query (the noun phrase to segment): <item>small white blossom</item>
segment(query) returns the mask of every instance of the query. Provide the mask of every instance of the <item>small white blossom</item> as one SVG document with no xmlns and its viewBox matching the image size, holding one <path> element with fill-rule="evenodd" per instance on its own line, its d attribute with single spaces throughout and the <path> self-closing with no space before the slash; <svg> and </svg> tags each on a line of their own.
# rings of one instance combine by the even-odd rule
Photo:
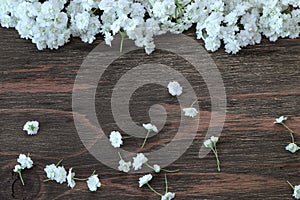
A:
<svg viewBox="0 0 300 200">
<path fill-rule="evenodd" d="M 54 179 L 56 182 L 61 184 L 66 181 L 67 175 L 67 173 L 64 167 L 62 166 L 58 166 L 56 170 L 55 171 Z"/>
<path fill-rule="evenodd" d="M 44 170 L 46 173 L 47 178 L 51 180 L 54 180 L 55 178 L 55 171 L 57 170 L 57 166 L 54 164 L 50 164 L 52 165 L 46 165 L 46 168 L 45 166 Z"/>
<path fill-rule="evenodd" d="M 286 150 L 292 152 L 290 153 L 294 153 L 300 149 L 300 147 L 296 146 L 298 145 L 294 143 L 292 143 L 288 144 L 285 148 Z"/>
<path fill-rule="evenodd" d="M 279 123 L 279 124 L 288 119 L 286 118 L 288 117 L 283 116 L 279 116 L 281 117 L 275 119 L 274 123 Z"/>
<path fill-rule="evenodd" d="M 93 175 L 89 177 L 87 181 L 87 184 L 90 191 L 96 191 L 98 187 L 101 187 L 101 182 L 99 180 L 98 175 Z"/>
<path fill-rule="evenodd" d="M 204 146 L 208 148 L 212 148 L 212 144 L 213 145 L 211 140 L 209 139 L 208 139 L 204 141 Z"/>
<path fill-rule="evenodd" d="M 187 108 L 183 108 L 184 114 L 185 116 L 192 117 L 192 118 L 196 116 L 198 113 L 198 111 L 194 108 L 191 107 Z"/>
<path fill-rule="evenodd" d="M 123 144 L 122 137 L 120 133 L 121 132 L 116 131 L 112 131 L 110 135 L 110 139 L 109 139 L 113 147 L 117 148 L 121 146 Z"/>
<path fill-rule="evenodd" d="M 69 187 L 74 188 L 76 184 L 74 180 L 75 173 L 73 171 L 72 173 L 72 168 L 70 168 L 67 176 L 67 182 Z"/>
<path fill-rule="evenodd" d="M 293 198 L 294 196 L 296 199 L 300 199 L 300 185 L 296 185 L 294 188 Z"/>
<path fill-rule="evenodd" d="M 145 164 L 148 160 L 147 156 L 146 158 L 145 155 L 143 153 L 139 153 L 135 156 L 137 157 L 133 157 L 133 161 L 132 165 L 135 171 L 136 170 L 141 169 L 143 164 Z"/>
<path fill-rule="evenodd" d="M 15 165 L 14 169 L 12 170 L 17 173 L 21 171 L 22 169 L 23 168 L 19 165 Z"/>
<path fill-rule="evenodd" d="M 20 154 L 18 160 L 17 158 L 17 162 L 19 162 L 22 168 L 23 169 L 27 168 L 29 169 L 33 166 L 33 162 L 29 156 L 28 157 L 24 154 Z"/>
<path fill-rule="evenodd" d="M 141 187 L 146 184 L 152 179 L 152 175 L 150 174 L 146 174 L 148 175 L 144 175 L 144 176 L 139 178 L 139 187 Z"/>
<path fill-rule="evenodd" d="M 129 162 L 125 162 L 122 158 L 119 162 L 119 168 L 118 166 L 119 171 L 125 172 L 126 173 L 130 171 L 130 169 L 131 165 L 132 165 L 130 161 Z"/>
<path fill-rule="evenodd" d="M 30 121 L 26 122 L 23 128 L 24 131 L 27 131 L 28 135 L 32 135 L 37 134 L 37 133 L 39 129 L 39 122 L 37 121 Z"/>
<path fill-rule="evenodd" d="M 211 140 L 213 144 L 216 144 L 218 142 L 219 138 L 214 136 L 211 136 L 210 140 Z"/>
<path fill-rule="evenodd" d="M 182 93 L 182 88 L 178 82 L 174 81 L 170 82 L 169 82 L 168 86 L 168 90 L 171 95 L 174 96 L 180 96 Z"/>
<path fill-rule="evenodd" d="M 174 198 L 175 198 L 175 193 L 167 192 L 166 194 L 161 197 L 161 200 L 170 200 Z"/>
<path fill-rule="evenodd" d="M 161 171 L 161 167 L 159 165 L 155 164 L 153 167 L 154 171 L 157 173 L 159 173 Z"/>
<path fill-rule="evenodd" d="M 147 123 L 149 124 L 143 124 L 143 127 L 148 131 L 152 131 L 158 133 L 158 130 L 156 126 L 151 124 L 152 123 Z"/>
</svg>

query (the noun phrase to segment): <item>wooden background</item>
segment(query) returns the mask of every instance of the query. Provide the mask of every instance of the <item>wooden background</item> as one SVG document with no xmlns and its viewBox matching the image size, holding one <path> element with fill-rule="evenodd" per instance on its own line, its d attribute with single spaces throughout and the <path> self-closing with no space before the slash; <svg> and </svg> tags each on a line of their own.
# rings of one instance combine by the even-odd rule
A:
<svg viewBox="0 0 300 200">
<path fill-rule="evenodd" d="M 138 188 L 138 179 L 142 174 L 124 174 L 103 165 L 85 149 L 76 131 L 72 114 L 72 90 L 77 71 L 88 53 L 101 42 L 101 37 L 92 45 L 84 44 L 78 39 L 72 39 L 69 44 L 57 50 L 38 51 L 30 41 L 20 39 L 15 30 L 0 28 L 0 74 L 1 80 L 0 97 L 1 101 L 0 108 L 1 154 L 0 166 L 1 172 L 0 199 L 128 199 L 160 199 L 146 187 Z M 187 151 L 168 168 L 172 169 L 180 169 L 180 172 L 168 174 L 170 191 L 176 192 L 176 200 L 185 199 L 255 199 L 274 200 L 291 199 L 292 189 L 287 185 L 286 180 L 294 184 L 300 184 L 299 168 L 300 170 L 299 152 L 294 154 L 287 152 L 284 148 L 290 141 L 289 133 L 282 126 L 273 124 L 274 118 L 284 115 L 289 117 L 287 123 L 295 132 L 296 141 L 300 141 L 300 40 L 281 39 L 274 44 L 264 39 L 261 44 L 245 48 L 236 55 L 229 55 L 221 49 L 211 55 L 221 73 L 225 85 L 228 103 L 225 125 L 218 146 L 222 169 L 221 173 L 216 173 L 215 157 L 211 153 L 203 159 L 198 159 L 198 152 L 210 119 L 210 100 L 205 85 L 194 77 L 192 69 L 184 72 L 190 82 L 195 88 L 200 99 L 201 123 L 198 131 L 199 135 Z M 64 158 L 63 165 L 67 168 L 73 167 L 78 176 L 88 176 L 96 168 L 103 186 L 95 193 L 89 192 L 84 182 L 78 182 L 73 190 L 69 189 L 66 184 L 60 185 L 54 182 L 42 183 L 45 176 L 43 169 L 46 164 L 55 163 Z M 163 88 L 157 87 L 153 92 L 150 87 L 139 90 L 133 95 L 132 106 L 138 106 L 130 112 L 136 122 L 147 121 L 148 114 L 144 114 L 152 103 L 162 102 L 171 112 L 178 112 L 177 100 L 169 99 Z M 107 82 L 105 98 L 96 95 L 96 106 L 98 119 L 107 131 L 117 128 L 107 110 L 100 109 L 108 107 L 112 86 Z M 127 55 L 127 59 L 118 61 L 130 67 L 130 62 L 146 59 L 155 61 L 159 59 L 163 62 L 170 62 L 174 67 L 180 60 L 172 59 L 172 55 L 159 50 L 147 58 L 141 50 Z M 26 186 L 22 186 L 17 176 L 12 171 L 19 153 L 29 153 L 34 162 L 34 168 L 22 172 Z M 40 121 L 40 130 L 37 136 L 29 136 L 22 131 L 23 123 L 32 119 Z M 152 184 L 161 193 L 164 189 L 164 175 L 158 174 Z M 159 136 L 149 139 L 147 145 L 161 144 L 161 140 L 168 141 L 170 137 Z M 167 124 L 166 129 L 171 132 L 176 130 L 179 119 L 175 118 L 172 126 Z M 142 140 L 129 139 L 126 143 L 129 147 L 140 145 Z M 121 68 L 117 70 L 109 70 L 106 75 L 114 77 L 123 73 Z M 184 33 L 195 39 L 193 31 Z M 197 41 L 202 45 L 202 41 Z"/>
</svg>

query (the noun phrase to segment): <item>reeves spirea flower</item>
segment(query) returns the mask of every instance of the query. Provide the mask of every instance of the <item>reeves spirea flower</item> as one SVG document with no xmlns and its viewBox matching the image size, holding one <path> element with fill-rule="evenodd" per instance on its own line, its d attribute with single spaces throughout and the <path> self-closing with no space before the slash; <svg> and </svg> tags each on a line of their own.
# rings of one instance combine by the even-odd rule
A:
<svg viewBox="0 0 300 200">
<path fill-rule="evenodd" d="M 289 144 L 285 147 L 286 150 L 292 152 L 290 153 L 294 153 L 300 149 L 299 145 L 298 147 L 297 144 L 293 143 L 291 143 Z"/>
<path fill-rule="evenodd" d="M 175 198 L 175 193 L 167 192 L 166 194 L 161 197 L 161 200 L 170 200 L 174 198 Z"/>
<path fill-rule="evenodd" d="M 58 166 L 56 170 L 55 171 L 54 180 L 58 183 L 62 184 L 62 183 L 66 182 L 67 175 L 67 171 L 65 170 L 64 166 Z"/>
<path fill-rule="evenodd" d="M 87 184 L 90 191 L 96 191 L 98 187 L 101 187 L 101 183 L 98 177 L 98 175 L 93 175 L 89 177 L 87 181 Z"/>
<path fill-rule="evenodd" d="M 14 169 L 12 170 L 15 172 L 20 172 L 22 169 L 23 168 L 19 165 L 15 165 Z"/>
<path fill-rule="evenodd" d="M 27 131 L 28 135 L 32 135 L 37 134 L 37 133 L 39 129 L 39 122 L 37 121 L 28 121 L 28 123 L 27 121 L 23 127 L 23 130 L 26 131 Z"/>
<path fill-rule="evenodd" d="M 46 173 L 47 178 L 51 180 L 54 180 L 55 178 L 55 171 L 57 170 L 57 166 L 54 164 L 50 164 L 52 165 L 46 165 L 46 168 L 45 166 L 44 170 Z"/>
<path fill-rule="evenodd" d="M 175 81 L 171 81 L 173 82 L 169 82 L 168 86 L 168 90 L 171 95 L 174 96 L 180 96 L 182 93 L 182 89 L 181 85 L 177 82 Z"/>
<path fill-rule="evenodd" d="M 288 119 L 286 118 L 288 117 L 283 116 L 279 116 L 281 117 L 275 119 L 274 123 L 278 123 L 279 124 Z"/>
<path fill-rule="evenodd" d="M 156 126 L 151 124 L 152 123 L 146 123 L 148 124 L 143 124 L 143 127 L 148 131 L 152 131 L 158 133 L 158 130 Z"/>
<path fill-rule="evenodd" d="M 148 175 L 144 175 L 144 176 L 139 178 L 139 187 L 141 187 L 146 184 L 152 179 L 152 175 L 150 174 L 146 174 Z"/>
<path fill-rule="evenodd" d="M 121 146 L 123 144 L 122 137 L 120 133 L 121 132 L 116 131 L 112 131 L 110 135 L 110 139 L 109 139 L 113 147 L 117 148 Z"/>
<path fill-rule="evenodd" d="M 219 139 L 218 137 L 212 136 L 211 137 L 211 138 L 204 141 L 204 146 L 211 149 L 213 152 L 216 158 L 217 164 L 217 168 L 219 172 L 220 170 L 220 162 L 218 156 L 217 148 L 216 145 Z"/>
<path fill-rule="evenodd" d="M 74 188 L 76 184 L 74 180 L 75 173 L 73 171 L 72 173 L 72 168 L 70 168 L 67 176 L 67 182 L 69 187 Z"/>
<path fill-rule="evenodd" d="M 188 107 L 190 108 L 183 108 L 184 114 L 185 116 L 192 117 L 192 118 L 195 117 L 198 113 L 198 111 L 194 108 Z"/>
<path fill-rule="evenodd" d="M 297 198 L 295 199 L 300 199 L 300 185 L 296 185 L 294 188 L 293 197 Z"/>
<path fill-rule="evenodd" d="M 33 166 L 33 162 L 30 157 L 25 155 L 26 154 L 20 154 L 18 160 L 17 158 L 17 162 L 19 162 L 22 168 L 23 169 L 27 168 L 29 169 Z"/>
<path fill-rule="evenodd" d="M 146 163 L 148 160 L 148 159 L 143 153 L 139 153 L 135 156 L 137 157 L 133 157 L 133 161 L 132 165 L 134 169 L 134 170 L 138 170 L 142 168 L 142 165 Z"/>
<path fill-rule="evenodd" d="M 155 164 L 154 166 L 153 164 L 153 168 L 156 173 L 159 173 L 161 171 L 161 167 L 159 165 Z"/>
<path fill-rule="evenodd" d="M 121 171 L 127 173 L 131 170 L 130 169 L 131 165 L 132 165 L 130 161 L 129 162 L 125 162 L 122 158 L 119 162 L 119 166 L 118 167 L 119 171 Z"/>
</svg>

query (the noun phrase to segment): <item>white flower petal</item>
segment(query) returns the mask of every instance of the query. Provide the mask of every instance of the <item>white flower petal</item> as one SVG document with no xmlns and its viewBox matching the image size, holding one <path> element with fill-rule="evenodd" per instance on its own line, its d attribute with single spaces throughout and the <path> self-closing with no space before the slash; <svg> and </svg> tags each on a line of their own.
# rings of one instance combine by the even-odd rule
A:
<svg viewBox="0 0 300 200">
<path fill-rule="evenodd" d="M 180 96 L 182 93 L 182 88 L 178 82 L 174 81 L 170 82 L 169 82 L 168 86 L 168 90 L 171 95 L 174 96 Z"/>
<path fill-rule="evenodd" d="M 92 176 L 88 178 L 87 183 L 88 187 L 90 191 L 96 191 L 98 187 L 101 187 L 101 182 L 99 180 L 98 175 L 92 175 Z"/>
<path fill-rule="evenodd" d="M 152 175 L 150 174 L 146 174 L 148 175 L 144 175 L 144 176 L 139 178 L 139 187 L 141 187 L 146 184 L 152 179 Z"/>
</svg>

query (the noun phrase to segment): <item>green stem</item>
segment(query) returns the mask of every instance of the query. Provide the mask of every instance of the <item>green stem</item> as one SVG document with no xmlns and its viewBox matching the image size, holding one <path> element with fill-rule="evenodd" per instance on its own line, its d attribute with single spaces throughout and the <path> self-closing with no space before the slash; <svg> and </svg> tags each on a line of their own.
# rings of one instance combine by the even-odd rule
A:
<svg viewBox="0 0 300 200">
<path fill-rule="evenodd" d="M 60 159 L 56 165 L 56 168 L 63 160 L 62 158 L 61 161 Z"/>
<path fill-rule="evenodd" d="M 165 193 L 168 193 L 168 182 L 166 174 L 165 175 Z"/>
<path fill-rule="evenodd" d="M 151 187 L 149 183 L 146 183 L 146 184 L 150 190 L 154 192 L 156 194 L 160 196 L 164 196 L 158 192 L 153 188 Z"/>
<path fill-rule="evenodd" d="M 293 133 L 293 130 L 292 130 L 283 122 L 280 123 L 288 130 L 292 133 Z"/>
<path fill-rule="evenodd" d="M 193 106 L 197 101 L 198 103 L 198 99 L 196 99 L 191 105 L 190 107 L 194 107 Z"/>
<path fill-rule="evenodd" d="M 290 186 L 291 187 L 294 189 L 294 187 L 288 180 L 287 182 Z"/>
<path fill-rule="evenodd" d="M 123 159 L 121 155 L 119 151 L 118 154 L 120 158 L 120 160 L 124 160 Z"/>
<path fill-rule="evenodd" d="M 292 143 L 295 143 L 294 137 L 292 132 L 290 132 L 290 136 L 291 136 Z"/>
<path fill-rule="evenodd" d="M 122 52 L 123 48 L 123 44 L 125 36 L 126 36 L 126 33 L 122 31 L 120 31 L 121 39 L 120 48 L 120 52 Z"/>
<path fill-rule="evenodd" d="M 22 177 L 21 171 L 18 172 L 18 173 L 23 186 L 25 185 Z"/>
<path fill-rule="evenodd" d="M 215 145 L 215 150 L 213 147 L 211 148 L 215 155 L 217 163 L 217 168 L 220 173 L 220 161 L 219 160 L 217 150 Z"/>
<path fill-rule="evenodd" d="M 51 180 L 52 179 L 47 179 L 43 180 L 43 182 L 47 182 Z"/>
<path fill-rule="evenodd" d="M 145 165 L 150 168 L 150 169 L 155 170 L 154 167 L 153 167 L 146 162 Z"/>
<path fill-rule="evenodd" d="M 131 136 L 124 136 L 126 137 L 122 137 L 122 139 L 128 139 L 133 137 Z"/>
<path fill-rule="evenodd" d="M 141 147 L 141 150 L 143 148 L 149 135 L 151 131 L 152 130 L 148 130 L 147 133 L 147 134 Z"/>
</svg>

